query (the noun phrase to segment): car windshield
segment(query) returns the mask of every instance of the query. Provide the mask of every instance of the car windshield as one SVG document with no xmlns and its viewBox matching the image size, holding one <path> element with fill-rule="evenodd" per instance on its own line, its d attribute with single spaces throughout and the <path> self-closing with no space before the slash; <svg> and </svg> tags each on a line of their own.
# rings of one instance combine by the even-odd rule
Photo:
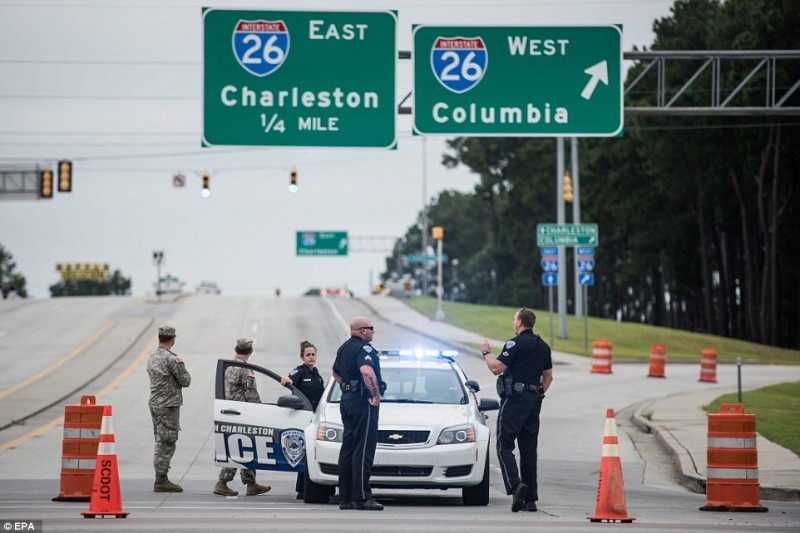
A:
<svg viewBox="0 0 800 533">
<path fill-rule="evenodd" d="M 383 403 L 459 404 L 464 404 L 468 403 L 465 390 L 460 382 L 458 373 L 454 370 L 444 369 L 410 368 L 383 368 L 381 371 L 383 379 L 387 386 L 381 401 Z M 328 402 L 339 402 L 341 395 L 339 386 L 333 386 Z"/>
</svg>

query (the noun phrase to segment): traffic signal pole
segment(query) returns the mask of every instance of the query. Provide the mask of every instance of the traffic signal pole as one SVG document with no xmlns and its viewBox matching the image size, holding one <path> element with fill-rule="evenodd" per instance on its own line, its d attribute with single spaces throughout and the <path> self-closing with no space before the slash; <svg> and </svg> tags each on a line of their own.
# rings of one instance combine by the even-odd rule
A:
<svg viewBox="0 0 800 533">
<path fill-rule="evenodd" d="M 564 137 L 557 137 L 557 170 L 556 174 L 557 192 L 556 196 L 557 200 L 557 223 L 561 225 L 565 223 L 565 203 L 563 197 L 564 190 L 563 183 L 563 178 L 565 169 L 564 142 Z M 567 277 L 565 268 L 565 272 L 559 276 L 558 291 L 558 338 L 563 339 L 567 338 L 566 318 L 567 310 Z M 563 246 L 558 246 L 558 264 L 566 267 L 566 248 Z"/>
<path fill-rule="evenodd" d="M 578 141 L 577 137 L 571 137 L 571 164 L 573 187 L 573 200 L 572 204 L 573 216 L 573 222 L 577 225 L 581 224 L 579 172 L 578 157 Z M 575 296 L 575 316 L 578 320 L 589 314 L 584 311 L 584 291 L 580 289 L 578 277 L 580 273 L 577 267 L 578 254 L 576 249 L 573 249 L 573 261 L 574 269 L 573 284 Z"/>
</svg>

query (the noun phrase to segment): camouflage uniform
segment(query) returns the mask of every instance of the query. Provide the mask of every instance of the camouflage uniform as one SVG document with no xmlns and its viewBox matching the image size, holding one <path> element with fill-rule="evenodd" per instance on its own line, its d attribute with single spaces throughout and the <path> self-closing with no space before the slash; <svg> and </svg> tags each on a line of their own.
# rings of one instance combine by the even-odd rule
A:
<svg viewBox="0 0 800 533">
<path fill-rule="evenodd" d="M 240 401 L 254 403 L 261 403 L 260 397 L 257 390 L 255 379 L 250 370 L 242 367 L 228 367 L 225 372 L 224 392 L 226 400 Z M 237 469 L 224 467 L 220 470 L 219 480 L 226 483 L 233 480 Z M 255 482 L 256 474 L 254 470 L 246 469 L 241 469 L 241 480 L 246 485 Z M 245 360 L 236 353 L 235 360 L 243 361 Z M 243 347 L 248 343 L 242 342 Z M 249 345 L 252 346 L 251 340 Z"/>
<path fill-rule="evenodd" d="M 154 468 L 157 475 L 166 475 L 170 467 L 170 462 L 175 452 L 180 426 L 179 422 L 180 410 L 182 403 L 182 388 L 190 385 L 191 378 L 183 362 L 178 362 L 174 353 L 162 347 L 160 347 L 150 355 L 147 364 L 147 371 L 150 378 L 150 393 L 149 404 L 154 430 L 155 441 L 154 456 Z"/>
</svg>

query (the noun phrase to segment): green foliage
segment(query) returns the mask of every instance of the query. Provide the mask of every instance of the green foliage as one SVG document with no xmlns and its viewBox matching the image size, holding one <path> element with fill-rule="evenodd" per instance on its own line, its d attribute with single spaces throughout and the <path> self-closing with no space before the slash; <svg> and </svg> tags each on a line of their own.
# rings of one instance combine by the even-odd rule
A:
<svg viewBox="0 0 800 533">
<path fill-rule="evenodd" d="M 13 259 L 13 255 L 9 252 L 0 244 L 0 288 L 2 288 L 2 298 L 4 299 L 14 292 L 18 297 L 27 298 L 26 281 L 25 277 L 16 271 L 16 264 Z"/>
<path fill-rule="evenodd" d="M 115 270 L 111 276 L 104 280 L 68 280 L 60 282 L 50 286 L 51 297 L 76 296 L 131 295 L 131 278 L 124 278 L 119 270 Z"/>
<path fill-rule="evenodd" d="M 800 456 L 800 425 L 797 414 L 800 410 L 800 382 L 778 384 L 751 391 L 742 391 L 742 402 L 745 413 L 755 415 L 757 432 L 772 442 L 777 443 Z M 708 413 L 719 413 L 719 406 L 724 403 L 738 403 L 738 393 L 722 395 L 705 408 Z"/>
</svg>

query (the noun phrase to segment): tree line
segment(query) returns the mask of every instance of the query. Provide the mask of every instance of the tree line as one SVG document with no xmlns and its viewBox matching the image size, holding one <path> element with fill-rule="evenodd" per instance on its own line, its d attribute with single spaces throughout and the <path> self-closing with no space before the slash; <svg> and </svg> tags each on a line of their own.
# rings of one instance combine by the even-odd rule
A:
<svg viewBox="0 0 800 533">
<path fill-rule="evenodd" d="M 800 349 L 800 206 L 796 176 L 800 170 L 800 117 L 667 117 L 626 117 L 623 138 L 579 139 L 581 220 L 599 224 L 600 244 L 596 251 L 595 285 L 589 289 L 589 315 L 720 335 Z M 459 265 L 445 269 L 444 288 L 460 287 L 459 295 L 469 302 L 548 308 L 548 291 L 542 286 L 536 224 L 556 222 L 556 140 L 521 138 L 457 138 L 450 141 L 442 163 L 448 167 L 465 166 L 480 177 L 473 193 L 445 192 L 433 199 L 387 260 L 387 272 L 414 272 L 415 265 L 402 265 L 401 255 L 420 253 L 423 221 L 445 228 L 444 252 Z M 677 0 L 672 7 L 670 16 L 654 21 L 654 50 L 800 50 L 800 11 L 793 0 Z M 765 69 L 761 69 L 730 105 L 762 107 L 765 101 Z M 729 94 L 755 65 L 737 62 L 720 69 L 722 91 Z M 784 94 L 800 77 L 800 62 L 788 62 L 774 72 L 778 94 Z M 670 99 L 699 66 L 687 64 L 667 71 L 665 86 Z M 701 77 L 681 97 L 681 105 L 709 105 L 711 97 Z M 627 94 L 626 104 L 655 101 L 654 94 Z M 640 74 L 645 64 L 638 63 L 627 72 L 628 82 Z M 800 106 L 800 89 L 783 106 Z M 560 279 L 575 277 L 561 266 Z M 575 249 L 568 249 L 569 264 Z M 569 207 L 566 220 L 573 221 Z"/>
</svg>

